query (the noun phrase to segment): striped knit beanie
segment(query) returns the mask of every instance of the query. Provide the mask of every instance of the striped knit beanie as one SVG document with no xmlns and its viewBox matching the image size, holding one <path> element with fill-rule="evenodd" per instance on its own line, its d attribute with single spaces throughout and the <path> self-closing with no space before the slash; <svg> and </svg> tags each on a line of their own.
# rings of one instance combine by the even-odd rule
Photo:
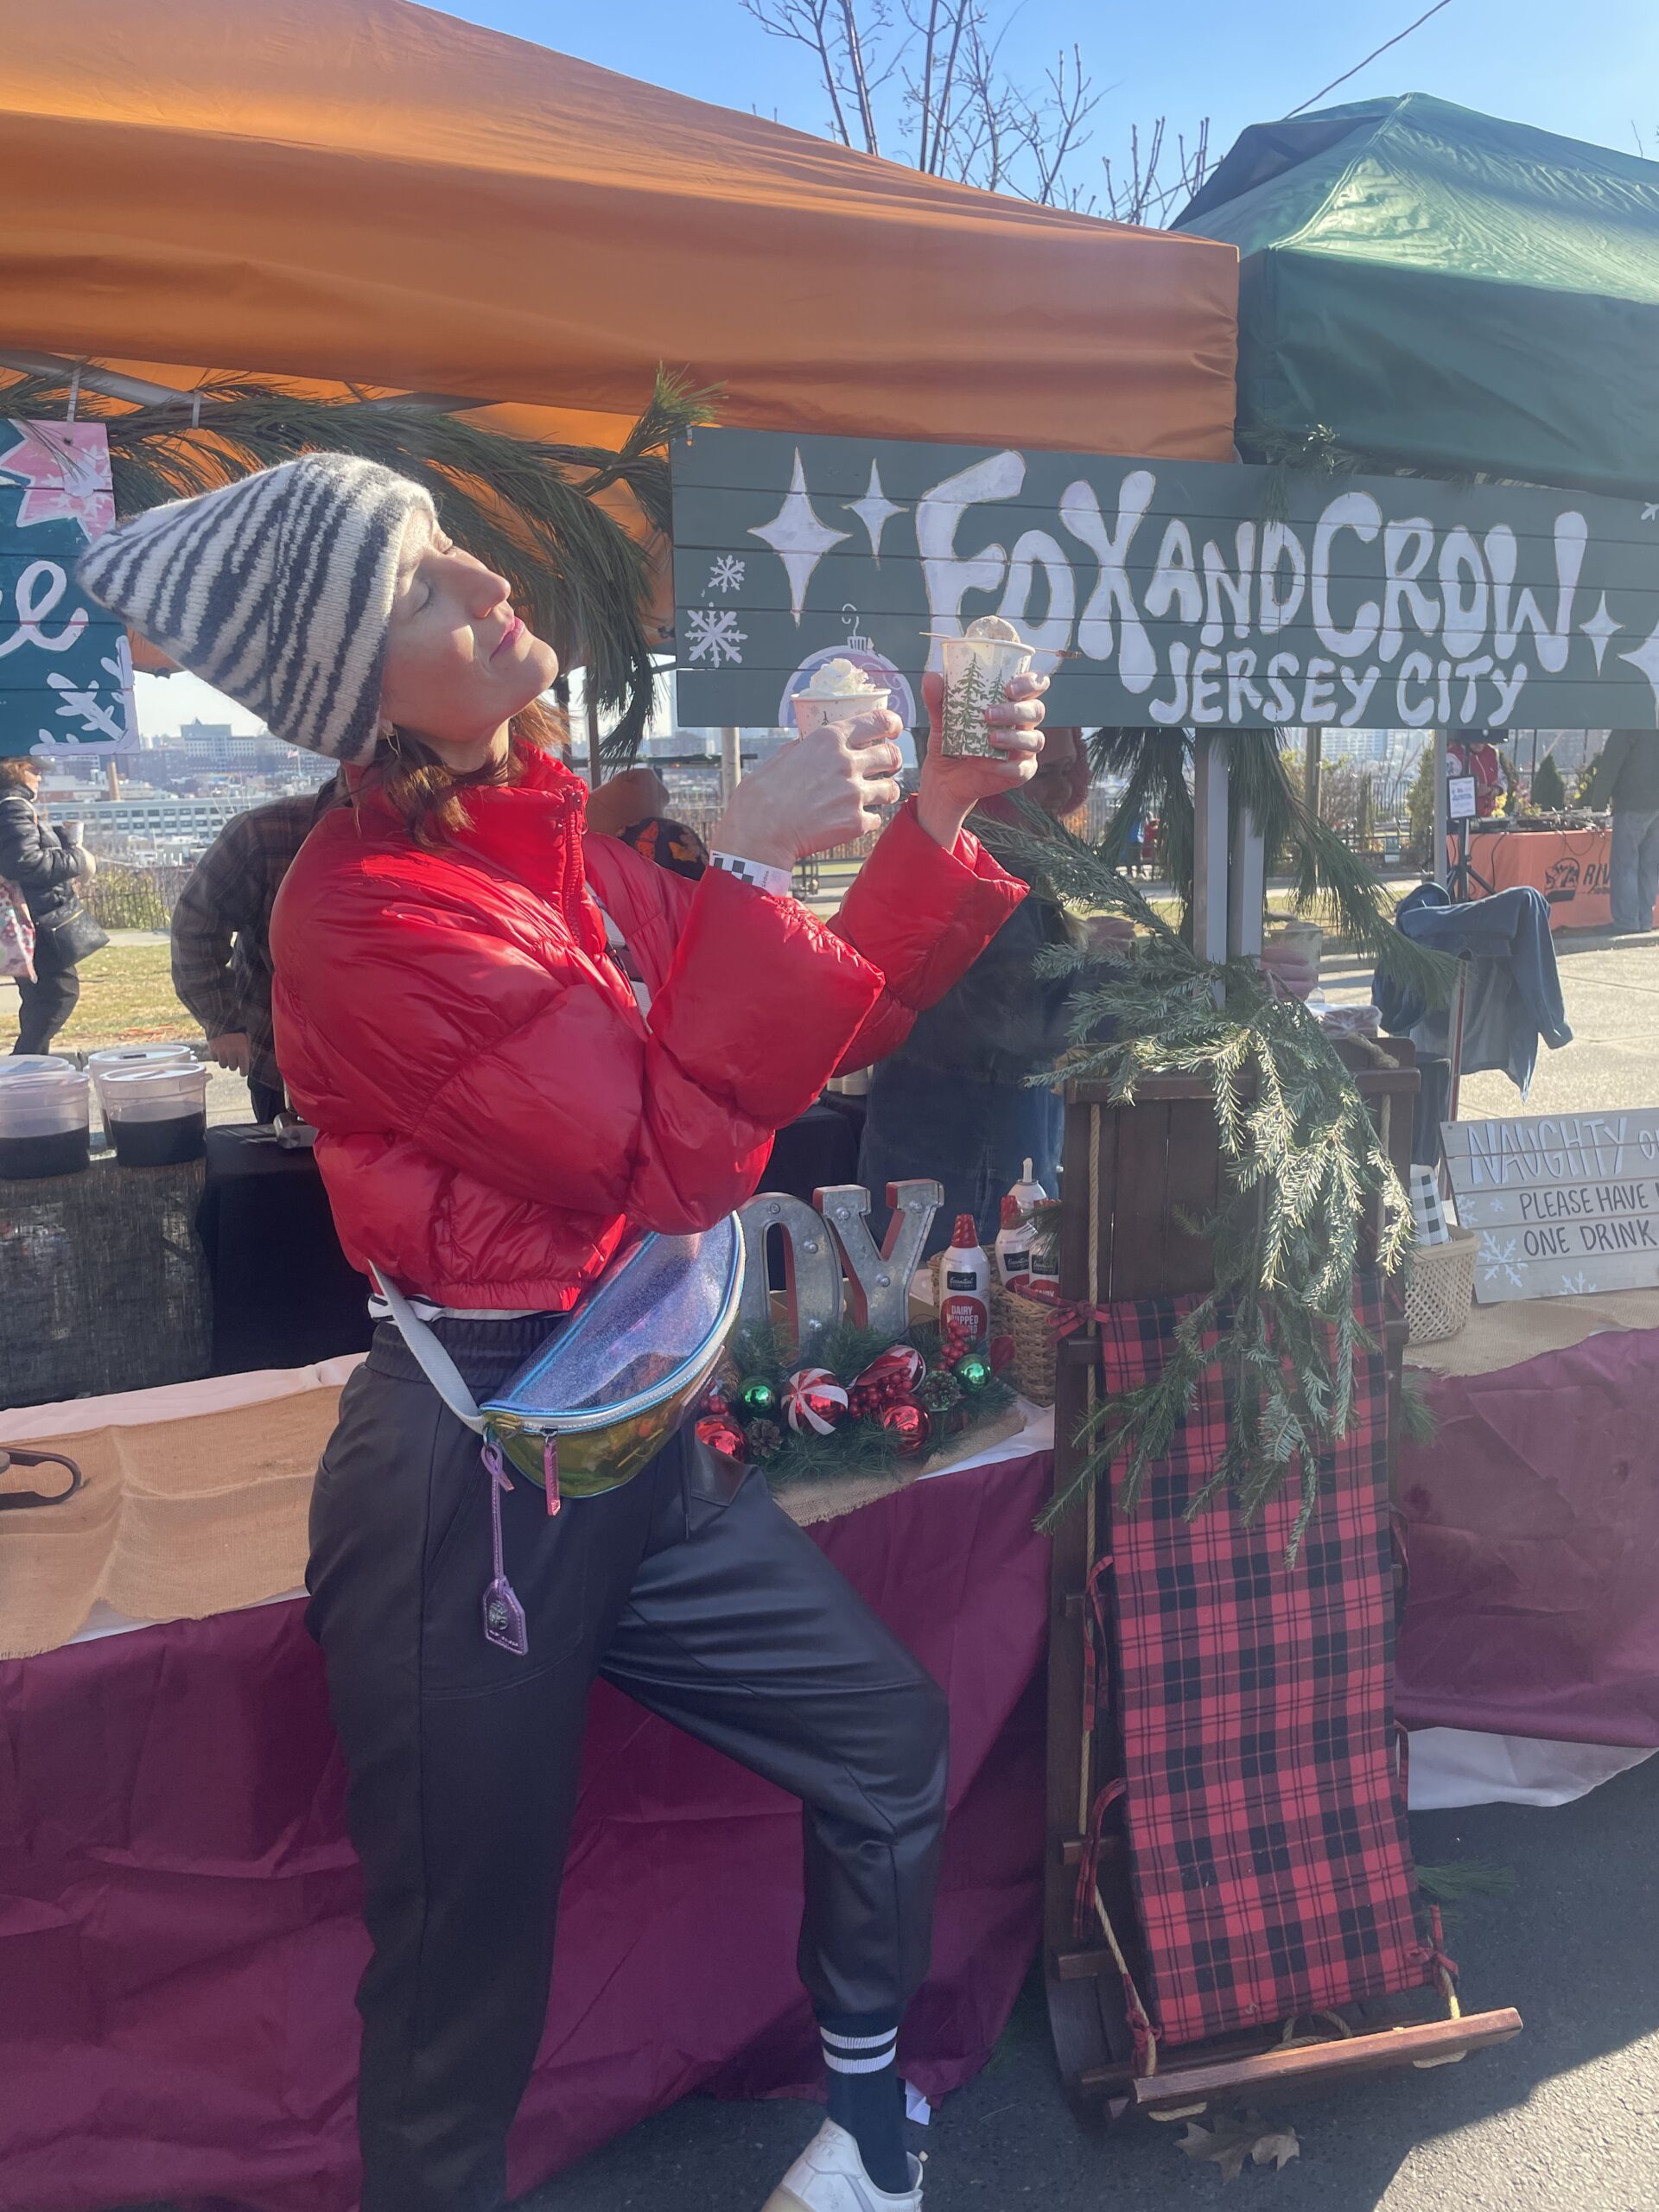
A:
<svg viewBox="0 0 1659 2212">
<path fill-rule="evenodd" d="M 259 716 L 274 735 L 349 764 L 367 760 L 376 741 L 388 626 L 404 535 L 411 516 L 435 517 L 425 490 L 378 464 L 349 455 L 315 454 L 134 517 L 95 543 L 82 557 L 77 575 L 85 590 L 179 664 Z"/>
</svg>

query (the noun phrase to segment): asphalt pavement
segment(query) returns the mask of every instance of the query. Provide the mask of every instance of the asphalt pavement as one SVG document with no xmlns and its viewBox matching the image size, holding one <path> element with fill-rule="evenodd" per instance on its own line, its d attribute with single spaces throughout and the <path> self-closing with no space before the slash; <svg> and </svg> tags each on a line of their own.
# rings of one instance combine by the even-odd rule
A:
<svg viewBox="0 0 1659 2212">
<path fill-rule="evenodd" d="M 1321 2099 L 1260 2107 L 1264 2117 L 1295 2128 L 1301 2156 L 1281 2171 L 1250 2170 L 1234 2185 L 1179 2152 L 1180 2126 L 1142 2122 L 1113 2132 L 1071 2108 L 1057 2075 L 1039 1980 L 1030 1982 L 989 2067 L 912 2136 L 929 2154 L 925 2212 L 1141 2212 L 1217 2203 L 1302 2212 L 1648 2212 L 1659 2206 L 1659 1925 L 1655 1843 L 1659 1827 L 1659 1760 L 1652 1760 L 1567 1808 L 1493 1807 L 1414 1817 L 1414 1846 L 1422 1863 L 1480 1862 L 1509 1869 L 1514 1891 L 1460 1906 L 1446 1930 L 1467 2010 L 1514 2005 L 1527 2023 L 1522 2037 L 1447 2068 L 1380 2076 Z M 658 2115 L 519 2202 L 524 2212 L 755 2212 L 821 2116 L 800 2102 L 722 2104 L 694 2097 Z"/>
</svg>

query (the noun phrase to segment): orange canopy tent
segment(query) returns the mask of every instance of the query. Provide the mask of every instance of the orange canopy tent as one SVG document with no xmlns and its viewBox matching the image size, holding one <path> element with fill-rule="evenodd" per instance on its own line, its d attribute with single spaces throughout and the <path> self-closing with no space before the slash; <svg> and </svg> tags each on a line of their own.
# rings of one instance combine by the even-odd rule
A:
<svg viewBox="0 0 1659 2212">
<path fill-rule="evenodd" d="M 747 115 L 696 102 L 397 0 L 79 0 L 57 10 L 0 0 L 0 357 L 29 351 L 151 365 L 156 381 L 187 385 L 202 366 L 534 406 L 538 431 L 608 444 L 640 409 L 659 361 L 724 389 L 721 419 L 736 425 L 1226 460 L 1232 451 L 1236 285 L 1236 250 L 1198 238 L 1129 229 L 931 179 Z"/>
</svg>

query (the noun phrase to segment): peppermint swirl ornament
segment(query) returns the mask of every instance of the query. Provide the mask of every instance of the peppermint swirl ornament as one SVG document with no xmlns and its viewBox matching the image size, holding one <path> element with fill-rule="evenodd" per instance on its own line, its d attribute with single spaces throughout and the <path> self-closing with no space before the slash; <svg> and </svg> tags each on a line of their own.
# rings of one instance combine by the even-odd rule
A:
<svg viewBox="0 0 1659 2212">
<path fill-rule="evenodd" d="M 797 1433 L 828 1436 L 849 1412 L 849 1393 L 826 1368 L 807 1367 L 791 1375 L 784 1391 L 784 1411 L 790 1428 Z"/>
</svg>

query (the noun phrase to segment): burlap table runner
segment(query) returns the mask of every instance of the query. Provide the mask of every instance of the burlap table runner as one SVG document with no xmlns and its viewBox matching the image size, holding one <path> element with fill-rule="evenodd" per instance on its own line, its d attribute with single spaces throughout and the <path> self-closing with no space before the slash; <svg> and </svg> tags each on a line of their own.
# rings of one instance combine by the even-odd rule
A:
<svg viewBox="0 0 1659 2212">
<path fill-rule="evenodd" d="M 81 1466 L 86 1487 L 65 1504 L 0 1515 L 0 1658 L 24 1657 L 54 1649 L 77 1635 L 99 1600 L 130 1618 L 148 1622 L 196 1618 L 256 1604 L 299 1587 L 305 1573 L 308 1506 L 315 1468 L 337 1414 L 340 1387 L 313 1388 L 179 1419 L 119 1421 L 62 1433 L 16 1435 L 32 1451 L 60 1452 Z M 801 1526 L 838 1516 L 1019 1433 L 1024 1416 L 1017 1406 L 911 1473 L 848 1480 L 830 1478 L 786 1487 L 779 1502 Z M 58 1471 L 16 1467 L 0 1478 L 0 1487 L 55 1490 Z"/>
<path fill-rule="evenodd" d="M 340 1389 L 325 1386 L 220 1411 L 176 1420 L 83 1429 L 59 1437 L 31 1436 L 27 1449 L 61 1452 L 81 1466 L 84 1489 L 65 1504 L 0 1515 L 0 1657 L 22 1657 L 55 1648 L 77 1634 L 97 1600 L 138 1620 L 195 1618 L 248 1605 L 299 1586 L 304 1575 L 309 1496 L 319 1457 L 336 1418 Z M 18 1490 L 56 1488 L 57 1470 L 14 1467 L 0 1484 Z"/>
</svg>

